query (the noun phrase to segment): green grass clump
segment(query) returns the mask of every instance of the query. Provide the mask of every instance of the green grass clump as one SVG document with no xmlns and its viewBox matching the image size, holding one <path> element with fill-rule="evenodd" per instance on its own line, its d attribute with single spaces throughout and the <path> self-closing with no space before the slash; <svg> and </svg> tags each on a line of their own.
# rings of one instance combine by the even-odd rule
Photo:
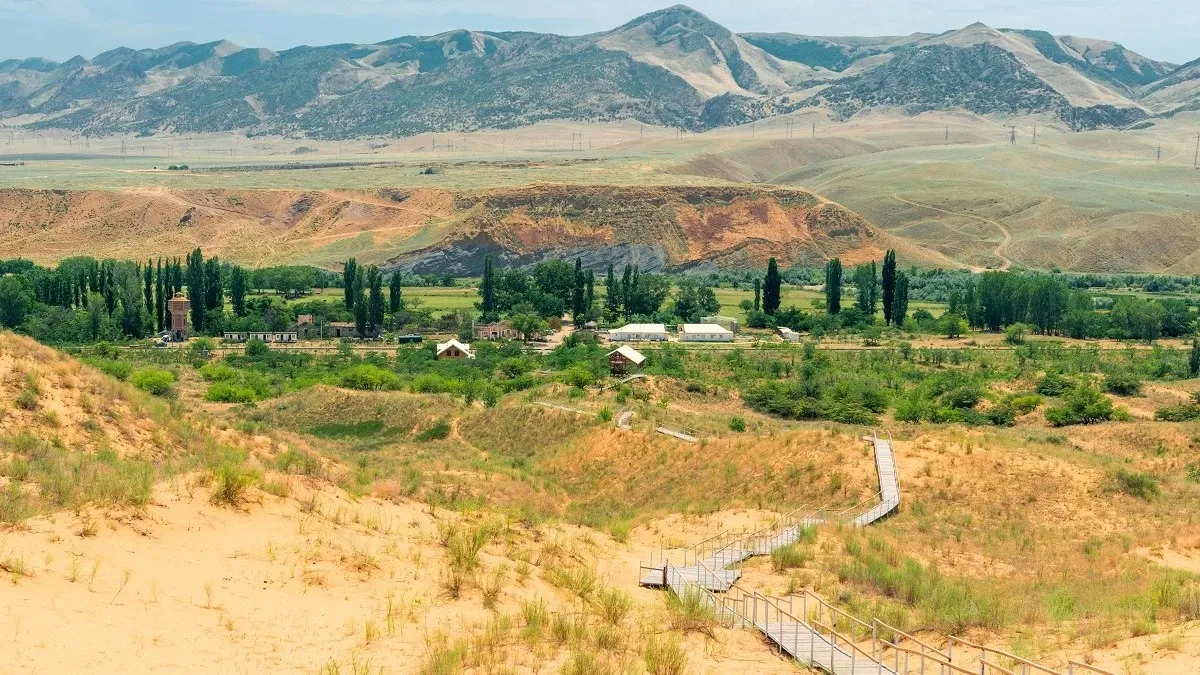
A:
<svg viewBox="0 0 1200 675">
<path fill-rule="evenodd" d="M 422 442 L 444 439 L 449 436 L 451 429 L 450 423 L 445 420 L 439 420 L 430 427 L 421 431 L 415 436 L 415 440 Z"/>
<path fill-rule="evenodd" d="M 694 632 L 711 635 L 716 624 L 716 618 L 715 609 L 708 595 L 703 591 L 690 585 L 681 597 L 673 593 L 668 594 L 668 609 L 671 617 L 670 624 L 673 629 L 687 633 Z"/>
<path fill-rule="evenodd" d="M 773 569 L 777 572 L 779 572 L 802 567 L 812 559 L 812 555 L 795 544 L 789 544 L 784 546 L 778 547 L 771 551 L 771 560 Z"/>
<path fill-rule="evenodd" d="M 1112 419 L 1114 415 L 1114 409 L 1111 401 L 1096 389 L 1085 385 L 1080 385 L 1064 393 L 1062 405 L 1046 407 L 1045 417 L 1054 426 L 1061 426 L 1098 423 Z"/>
<path fill-rule="evenodd" d="M 1160 492 L 1157 479 L 1153 476 L 1148 474 L 1119 470 L 1115 475 L 1116 483 L 1120 491 L 1145 501 L 1150 501 L 1159 496 Z"/>
<path fill-rule="evenodd" d="M 260 398 L 252 388 L 224 382 L 216 382 L 209 387 L 205 394 L 205 399 L 212 402 L 235 403 L 254 403 Z"/>
<path fill-rule="evenodd" d="M 596 594 L 595 603 L 595 610 L 602 620 L 613 626 L 619 626 L 632 610 L 632 599 L 629 594 L 619 589 L 606 588 L 601 590 Z"/>
<path fill-rule="evenodd" d="M 134 371 L 130 378 L 131 383 L 139 389 L 156 396 L 167 396 L 173 394 L 173 386 L 176 380 L 175 374 L 169 370 L 154 368 L 147 368 Z"/>
<path fill-rule="evenodd" d="M 732 417 L 729 422 L 729 427 L 731 431 L 738 432 L 744 432 L 746 429 L 746 424 L 744 419 L 739 417 Z"/>
<path fill-rule="evenodd" d="M 222 463 L 212 471 L 211 477 L 214 485 L 210 500 L 215 504 L 237 507 L 246 502 L 248 490 L 257 482 L 257 475 L 244 467 L 241 463 L 227 461 Z"/>
<path fill-rule="evenodd" d="M 643 651 L 642 656 L 645 662 L 647 672 L 651 675 L 682 675 L 687 665 L 687 658 L 686 653 L 678 639 L 670 636 L 652 636 L 647 643 Z"/>
</svg>

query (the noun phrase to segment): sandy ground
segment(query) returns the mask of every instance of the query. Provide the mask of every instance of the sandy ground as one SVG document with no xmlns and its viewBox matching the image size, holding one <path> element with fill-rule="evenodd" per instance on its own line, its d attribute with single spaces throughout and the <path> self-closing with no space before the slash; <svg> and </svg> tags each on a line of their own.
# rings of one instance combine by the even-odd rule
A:
<svg viewBox="0 0 1200 675">
<path fill-rule="evenodd" d="M 0 672 L 60 673 L 139 672 L 313 672 L 333 662 L 348 670 L 369 663 L 373 672 L 415 672 L 439 632 L 467 635 L 493 618 L 474 589 L 453 602 L 440 590 L 443 565 L 435 521 L 425 505 L 367 499 L 354 503 L 330 488 L 315 490 L 298 484 L 292 498 L 266 496 L 243 512 L 210 505 L 204 489 L 193 489 L 182 479 L 158 487 L 154 504 L 142 514 L 61 514 L 28 522 L 27 529 L 0 534 L 0 559 L 22 561 L 29 575 L 5 575 L 0 625 L 8 656 Z M 536 533 L 562 542 L 594 562 L 600 583 L 631 591 L 644 615 L 630 633 L 654 634 L 664 594 L 636 586 L 637 560 L 648 553 L 642 544 L 618 545 L 602 535 L 571 528 Z M 689 673 L 793 672 L 750 633 L 720 629 L 712 639 L 692 635 L 685 643 L 691 655 Z M 537 568 L 526 582 L 511 581 L 495 613 L 517 613 L 522 599 L 545 598 L 553 611 L 572 611 L 572 600 L 541 579 Z M 667 523 L 684 535 L 706 533 L 719 526 L 758 522 L 751 513 L 684 523 L 679 518 Z M 517 648 L 507 664 L 524 673 L 566 659 L 566 653 L 535 654 Z M 484 568 L 515 564 L 498 544 L 484 550 Z M 649 531 L 635 534 L 635 543 L 654 538 Z M 94 535 L 81 534 L 89 521 L 99 529 Z M 315 493 L 318 506 L 313 513 L 304 512 Z M 389 632 L 388 603 L 395 623 Z"/>
</svg>

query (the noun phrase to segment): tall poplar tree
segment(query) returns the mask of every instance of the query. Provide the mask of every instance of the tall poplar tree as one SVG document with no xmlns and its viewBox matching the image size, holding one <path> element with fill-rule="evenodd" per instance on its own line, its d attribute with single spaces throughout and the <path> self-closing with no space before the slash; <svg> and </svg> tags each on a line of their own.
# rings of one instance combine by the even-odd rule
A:
<svg viewBox="0 0 1200 675">
<path fill-rule="evenodd" d="M 896 283 L 893 301 L 892 317 L 895 327 L 901 327 L 907 317 L 908 303 L 908 276 L 902 271 L 898 271 L 896 275 Z"/>
<path fill-rule="evenodd" d="M 882 269 L 882 299 L 885 323 L 891 326 L 892 322 L 892 310 L 894 303 L 894 295 L 896 283 L 896 258 L 894 249 L 887 251 L 884 258 Z"/>
<path fill-rule="evenodd" d="M 358 266 L 355 258 L 350 258 L 344 265 L 343 273 L 344 293 L 344 304 L 347 309 L 353 310 L 359 295 L 355 295 L 354 290 L 354 285 L 358 276 Z"/>
<path fill-rule="evenodd" d="M 485 316 L 490 316 L 496 312 L 496 294 L 495 281 L 494 258 L 493 254 L 488 253 L 485 258 L 483 275 L 480 288 L 481 302 L 480 308 Z"/>
<path fill-rule="evenodd" d="M 403 300 L 401 283 L 403 279 L 399 270 L 392 272 L 389 282 L 389 313 L 394 314 L 400 312 L 403 306 Z"/>
<path fill-rule="evenodd" d="M 833 315 L 840 313 L 841 309 L 842 275 L 842 266 L 839 258 L 833 258 L 826 263 L 825 270 L 825 284 L 826 310 L 828 314 Z"/>
<path fill-rule="evenodd" d="M 776 259 L 773 257 L 769 259 L 768 266 L 763 286 L 762 297 L 762 311 L 769 315 L 775 315 L 781 304 L 781 277 Z"/>
</svg>

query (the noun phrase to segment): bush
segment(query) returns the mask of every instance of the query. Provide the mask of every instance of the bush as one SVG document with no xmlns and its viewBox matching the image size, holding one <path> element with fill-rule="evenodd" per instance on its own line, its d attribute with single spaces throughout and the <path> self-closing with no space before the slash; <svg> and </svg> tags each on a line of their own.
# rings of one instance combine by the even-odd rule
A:
<svg viewBox="0 0 1200 675">
<path fill-rule="evenodd" d="M 172 393 L 176 377 L 171 371 L 153 368 L 149 368 L 135 371 L 131 376 L 131 382 L 136 388 L 156 396 L 166 396 Z"/>
<path fill-rule="evenodd" d="M 444 420 L 439 420 L 430 427 L 422 431 L 415 436 L 416 440 L 422 442 L 444 439 L 448 437 L 451 430 L 450 424 Z"/>
<path fill-rule="evenodd" d="M 803 566 L 811 559 L 811 555 L 794 544 L 790 544 L 776 548 L 771 551 L 771 560 L 773 569 L 777 572 L 781 572 L 792 569 L 798 568 Z"/>
<path fill-rule="evenodd" d="M 1115 476 L 1117 486 L 1122 492 L 1149 502 L 1160 494 L 1157 479 L 1149 474 L 1130 472 L 1119 470 Z"/>
<path fill-rule="evenodd" d="M 941 400 L 944 405 L 957 409 L 971 409 L 975 407 L 981 398 L 981 393 L 978 387 L 970 386 L 963 386 L 954 389 L 943 395 Z"/>
<path fill-rule="evenodd" d="M 212 402 L 235 403 L 251 403 L 257 401 L 258 397 L 253 389 L 225 382 L 216 382 L 209 387 L 205 394 L 205 399 Z"/>
<path fill-rule="evenodd" d="M 1004 400 L 1004 404 L 1012 409 L 1018 414 L 1026 414 L 1034 410 L 1041 405 L 1043 401 L 1042 397 L 1036 394 L 1014 394 L 1009 396 Z"/>
<path fill-rule="evenodd" d="M 1141 393 L 1142 383 L 1139 377 L 1129 370 L 1115 370 L 1106 374 L 1103 385 L 1105 391 L 1114 394 L 1124 396 L 1132 396 Z"/>
<path fill-rule="evenodd" d="M 1004 333 L 1004 342 L 1013 345 L 1021 345 L 1025 344 L 1028 331 L 1028 326 L 1021 323 L 1014 323 L 1007 328 Z"/>
<path fill-rule="evenodd" d="M 746 428 L 745 420 L 739 417 L 732 417 L 729 422 L 729 427 L 731 431 L 738 432 L 744 432 Z"/>
<path fill-rule="evenodd" d="M 213 471 L 212 478 L 214 482 L 214 488 L 211 497 L 212 503 L 233 506 L 237 506 L 245 501 L 247 491 L 257 478 L 253 473 L 245 469 L 239 464 L 231 462 L 226 462 Z"/>
<path fill-rule="evenodd" d="M 1114 412 L 1112 403 L 1099 391 L 1091 387 L 1081 385 L 1070 390 L 1065 394 L 1063 405 L 1048 407 L 1045 412 L 1046 419 L 1054 426 L 1062 426 L 1080 424 L 1090 424 L 1112 419 Z"/>
<path fill-rule="evenodd" d="M 1045 396 L 1060 396 L 1066 391 L 1071 388 L 1072 382 L 1064 376 L 1058 373 L 1048 373 L 1037 383 L 1036 390 L 1037 393 Z"/>
<path fill-rule="evenodd" d="M 255 338 L 248 341 L 245 350 L 245 355 L 248 357 L 261 357 L 270 353 L 270 349 L 264 341 L 258 338 Z"/>
<path fill-rule="evenodd" d="M 108 359 L 91 359 L 90 364 L 106 374 L 123 381 L 128 380 L 132 372 L 132 368 L 130 364 L 124 362 Z"/>
<path fill-rule="evenodd" d="M 1160 408 L 1155 411 L 1155 418 L 1162 421 L 1175 422 L 1185 422 L 1200 419 L 1200 405 L 1194 404 L 1184 404 L 1186 405 L 1171 406 Z"/>
<path fill-rule="evenodd" d="M 339 384 L 344 387 L 353 389 L 374 391 L 399 389 L 400 385 L 399 377 L 393 372 L 371 364 L 360 364 L 343 373 L 339 379 Z"/>
</svg>

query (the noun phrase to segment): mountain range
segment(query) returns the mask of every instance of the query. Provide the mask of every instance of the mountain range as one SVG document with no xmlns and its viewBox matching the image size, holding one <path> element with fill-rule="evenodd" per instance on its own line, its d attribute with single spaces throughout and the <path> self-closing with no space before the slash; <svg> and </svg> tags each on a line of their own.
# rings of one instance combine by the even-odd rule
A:
<svg viewBox="0 0 1200 675">
<path fill-rule="evenodd" d="M 551 119 L 594 121 L 630 120 L 699 131 L 800 111 L 818 110 L 834 119 L 847 119 L 865 110 L 891 109 L 908 115 L 933 110 L 965 110 L 985 116 L 1051 115 L 1073 130 L 1132 126 L 1149 118 L 1200 109 L 1200 59 L 1181 65 L 1153 60 L 1109 41 L 974 24 L 951 32 L 900 37 L 813 37 L 782 33 L 734 33 L 687 6 L 676 6 L 647 14 L 610 31 L 582 36 L 458 30 L 428 37 L 401 37 L 379 43 L 302 46 L 282 51 L 242 47 L 227 41 L 203 44 L 181 43 L 157 49 L 116 48 L 89 60 L 78 56 L 61 63 L 40 58 L 0 61 L 0 119 L 6 125 L 34 129 L 64 129 L 89 136 L 234 131 L 331 139 L 516 127 Z"/>
</svg>

